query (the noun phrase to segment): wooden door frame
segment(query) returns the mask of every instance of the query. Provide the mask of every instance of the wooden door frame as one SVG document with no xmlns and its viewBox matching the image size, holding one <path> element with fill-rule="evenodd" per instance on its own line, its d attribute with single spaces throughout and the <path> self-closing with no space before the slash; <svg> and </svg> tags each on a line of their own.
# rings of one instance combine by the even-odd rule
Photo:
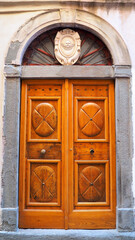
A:
<svg viewBox="0 0 135 240">
<path fill-rule="evenodd" d="M 37 67 L 27 66 L 21 66 L 21 61 L 24 53 L 29 43 L 36 36 L 42 32 L 33 25 L 33 34 L 28 34 L 25 42 L 20 42 L 20 46 L 16 45 L 16 40 L 13 40 L 9 48 L 5 64 L 5 70 L 4 70 L 6 79 L 5 92 L 4 126 L 4 151 L 3 174 L 2 178 L 3 182 L 2 215 L 2 228 L 5 230 L 14 230 L 18 228 L 18 177 L 19 155 L 19 139 L 20 117 L 20 101 L 21 79 L 57 79 L 67 78 L 82 79 L 115 79 L 115 105 L 116 139 L 116 170 L 117 178 L 116 182 L 117 186 L 117 229 L 121 231 L 125 230 L 130 231 L 134 231 L 134 211 L 132 185 L 132 110 L 131 105 L 132 101 L 131 97 L 131 67 L 130 58 L 127 50 L 121 38 L 111 26 L 103 20 L 100 19 L 98 29 L 97 28 L 97 21 L 92 28 L 90 20 L 95 21 L 95 16 L 86 12 L 80 11 L 82 15 L 87 17 L 87 23 L 83 21 L 80 27 L 84 26 L 85 29 L 93 30 L 107 45 L 112 55 L 114 62 L 114 66 L 93 66 L 89 67 L 83 66 L 80 67 L 76 66 L 54 66 L 46 67 L 39 66 L 37 72 Z M 115 39 L 109 43 L 109 38 L 105 37 L 100 31 L 104 29 L 107 31 L 111 29 L 114 34 L 115 31 Z M 48 23 L 54 27 L 54 19 Z M 26 37 L 24 33 L 25 25 L 20 31 Z M 45 26 L 41 26 L 43 32 L 45 30 Z M 69 26 L 70 24 L 64 23 L 63 26 Z M 109 36 L 109 32 L 106 31 L 106 36 Z M 76 13 L 71 13 L 72 17 Z M 55 20 L 55 24 L 60 21 Z M 103 24 L 107 27 L 102 28 Z M 51 10 L 48 14 L 52 14 Z M 76 23 L 77 27 L 80 23 Z M 117 43 L 119 38 L 119 46 Z M 61 16 L 61 21 L 64 21 Z M 9 219 L 12 218 L 12 223 Z M 54 10 L 53 14 L 56 15 Z M 43 15 L 42 16 L 42 23 L 43 21 Z"/>
</svg>

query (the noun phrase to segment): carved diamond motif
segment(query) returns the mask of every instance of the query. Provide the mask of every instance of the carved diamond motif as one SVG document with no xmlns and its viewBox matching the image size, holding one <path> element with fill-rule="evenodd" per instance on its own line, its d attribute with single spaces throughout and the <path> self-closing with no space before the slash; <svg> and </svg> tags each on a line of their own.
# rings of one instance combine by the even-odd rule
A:
<svg viewBox="0 0 135 240">
<path fill-rule="evenodd" d="M 81 172 L 79 178 L 79 186 L 80 192 L 83 198 L 88 201 L 97 201 L 101 199 L 103 192 L 101 187 L 103 183 L 103 175 L 101 171 L 98 167 L 90 166 L 89 167 L 85 167 Z"/>
<path fill-rule="evenodd" d="M 52 134 L 54 131 L 56 127 L 56 111 L 54 107 L 49 103 L 41 103 L 40 105 L 39 103 L 33 111 L 33 127 L 35 131 L 39 136 L 46 137 Z"/>
<path fill-rule="evenodd" d="M 79 112 L 79 124 L 80 128 L 84 135 L 91 137 L 98 135 L 101 131 L 102 130 L 104 121 L 103 112 L 99 105 L 94 103 L 85 103 L 81 108 Z"/>
<path fill-rule="evenodd" d="M 56 175 L 54 171 L 51 167 L 45 166 L 38 166 L 40 167 L 36 167 L 32 172 L 31 179 L 31 192 L 32 196 L 36 201 L 41 202 L 48 202 L 52 200 L 55 197 L 56 193 Z"/>
</svg>

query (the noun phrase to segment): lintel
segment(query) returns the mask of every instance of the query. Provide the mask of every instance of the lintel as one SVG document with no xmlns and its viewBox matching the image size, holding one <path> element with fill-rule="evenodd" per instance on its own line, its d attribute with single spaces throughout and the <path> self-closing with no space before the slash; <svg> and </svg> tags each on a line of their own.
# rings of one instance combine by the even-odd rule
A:
<svg viewBox="0 0 135 240">
<path fill-rule="evenodd" d="M 131 66 L 127 66 L 123 65 L 119 66 L 80 66 L 33 66 L 20 66 L 6 65 L 4 69 L 5 76 L 8 78 L 20 77 L 25 79 L 30 78 L 34 79 L 41 78 L 69 78 L 82 78 L 80 79 L 87 78 L 96 78 L 94 79 L 101 78 L 109 79 L 114 78 L 130 78 L 131 76 Z"/>
</svg>

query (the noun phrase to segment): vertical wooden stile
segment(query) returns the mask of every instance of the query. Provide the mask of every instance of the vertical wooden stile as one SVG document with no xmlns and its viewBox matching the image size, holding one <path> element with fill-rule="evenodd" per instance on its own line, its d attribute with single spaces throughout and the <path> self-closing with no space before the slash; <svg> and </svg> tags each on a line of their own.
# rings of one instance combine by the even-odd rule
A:
<svg viewBox="0 0 135 240">
<path fill-rule="evenodd" d="M 64 114 L 63 118 L 65 119 L 65 127 L 64 131 L 65 137 L 65 161 L 64 159 L 65 166 L 65 170 L 63 174 L 64 174 L 65 178 L 65 183 L 64 187 L 65 191 L 65 229 L 68 229 L 68 158 L 69 160 L 68 155 L 68 131 L 69 127 L 68 122 L 68 110 L 69 112 L 68 105 L 68 79 L 66 79 L 65 82 L 65 105 Z"/>
</svg>

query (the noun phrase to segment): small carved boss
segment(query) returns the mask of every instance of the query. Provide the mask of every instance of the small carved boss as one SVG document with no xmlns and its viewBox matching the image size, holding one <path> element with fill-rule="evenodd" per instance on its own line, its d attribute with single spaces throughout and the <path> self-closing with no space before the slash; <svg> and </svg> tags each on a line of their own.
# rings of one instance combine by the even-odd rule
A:
<svg viewBox="0 0 135 240">
<path fill-rule="evenodd" d="M 80 55 L 81 47 L 81 42 L 80 37 L 78 33 L 70 29 L 65 29 L 58 32 L 55 38 L 55 55 L 58 61 L 63 65 L 73 65 L 78 59 Z"/>
</svg>

